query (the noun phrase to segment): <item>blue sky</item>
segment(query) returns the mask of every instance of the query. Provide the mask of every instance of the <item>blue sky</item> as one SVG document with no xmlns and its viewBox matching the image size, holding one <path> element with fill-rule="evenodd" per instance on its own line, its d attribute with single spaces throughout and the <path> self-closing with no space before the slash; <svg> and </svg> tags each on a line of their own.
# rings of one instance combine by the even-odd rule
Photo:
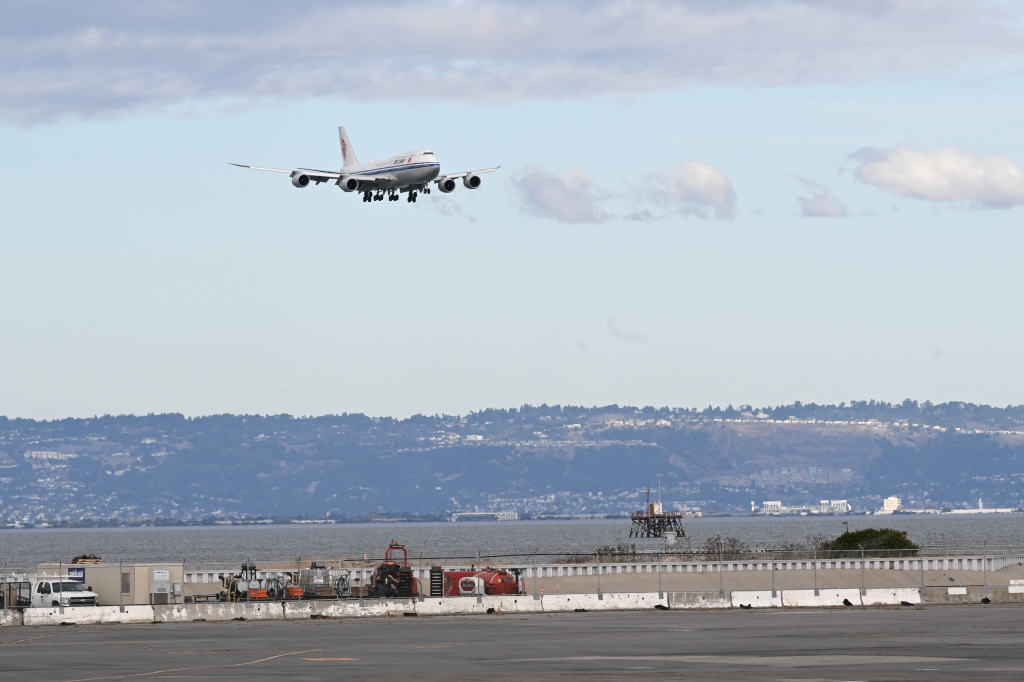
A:
<svg viewBox="0 0 1024 682">
<path fill-rule="evenodd" d="M 413 414 L 537 403 L 677 405 L 924 399 L 1013 404 L 1022 402 L 1020 216 L 1024 200 L 1020 16 L 995 3 L 858 3 L 524 3 L 519 22 L 502 2 L 388 3 L 355 15 L 350 5 L 313 5 L 287 21 L 260 4 L 239 23 L 192 3 L 162 3 L 162 15 L 113 3 L 35 14 L 14 3 L 1 23 L 0 148 L 3 152 L 0 269 L 0 414 L 46 418 L 149 411 Z M 450 171 L 502 165 L 477 191 L 367 204 L 328 185 L 297 191 L 285 177 L 233 168 L 227 162 L 331 168 L 340 164 L 336 126 L 344 124 L 361 161 L 429 147 Z"/>
</svg>

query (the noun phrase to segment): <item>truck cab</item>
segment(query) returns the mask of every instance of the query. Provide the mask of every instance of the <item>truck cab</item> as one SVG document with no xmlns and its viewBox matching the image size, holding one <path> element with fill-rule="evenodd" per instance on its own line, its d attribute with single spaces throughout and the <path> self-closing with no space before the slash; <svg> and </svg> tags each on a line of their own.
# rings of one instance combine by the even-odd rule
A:
<svg viewBox="0 0 1024 682">
<path fill-rule="evenodd" d="M 97 606 L 98 595 L 82 584 L 68 579 L 41 579 L 35 583 L 32 593 L 32 607 L 77 606 Z"/>
</svg>

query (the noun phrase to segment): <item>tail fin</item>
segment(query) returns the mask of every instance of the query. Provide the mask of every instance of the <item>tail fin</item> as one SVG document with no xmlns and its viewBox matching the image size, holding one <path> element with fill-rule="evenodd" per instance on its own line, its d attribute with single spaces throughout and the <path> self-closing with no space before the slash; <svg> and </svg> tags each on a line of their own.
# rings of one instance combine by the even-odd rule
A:
<svg viewBox="0 0 1024 682">
<path fill-rule="evenodd" d="M 343 162 L 343 167 L 354 165 L 359 163 L 349 139 L 346 130 L 342 125 L 338 129 Z"/>
</svg>

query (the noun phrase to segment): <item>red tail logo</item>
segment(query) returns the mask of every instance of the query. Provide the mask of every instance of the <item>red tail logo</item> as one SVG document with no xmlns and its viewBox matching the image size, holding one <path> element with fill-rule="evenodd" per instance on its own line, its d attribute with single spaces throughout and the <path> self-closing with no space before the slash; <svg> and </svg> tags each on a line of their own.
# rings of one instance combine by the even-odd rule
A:
<svg viewBox="0 0 1024 682">
<path fill-rule="evenodd" d="M 341 141 L 343 160 L 347 160 L 347 146 L 346 142 L 343 138 Z"/>
</svg>

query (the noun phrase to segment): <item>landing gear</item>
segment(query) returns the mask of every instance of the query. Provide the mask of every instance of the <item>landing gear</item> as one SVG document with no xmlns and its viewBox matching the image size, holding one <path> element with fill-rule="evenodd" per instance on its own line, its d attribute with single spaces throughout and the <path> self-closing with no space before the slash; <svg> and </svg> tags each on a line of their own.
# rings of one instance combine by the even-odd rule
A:
<svg viewBox="0 0 1024 682">
<path fill-rule="evenodd" d="M 411 203 L 416 202 L 417 198 L 417 194 L 416 191 L 409 191 L 407 201 Z"/>
<path fill-rule="evenodd" d="M 373 200 L 375 201 L 379 201 L 383 200 L 383 196 L 384 196 L 382 192 L 378 192 L 378 193 L 374 195 Z"/>
<path fill-rule="evenodd" d="M 371 202 L 373 198 L 371 192 L 367 191 L 363 193 L 363 202 Z"/>
</svg>

